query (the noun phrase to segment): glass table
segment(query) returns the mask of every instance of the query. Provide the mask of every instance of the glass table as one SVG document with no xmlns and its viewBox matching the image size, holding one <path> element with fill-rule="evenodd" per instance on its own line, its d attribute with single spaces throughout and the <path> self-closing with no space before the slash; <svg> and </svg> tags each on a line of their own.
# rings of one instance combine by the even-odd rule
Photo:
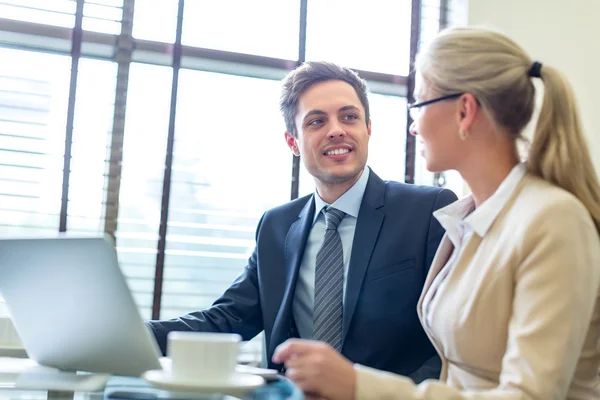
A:
<svg viewBox="0 0 600 400">
<path fill-rule="evenodd" d="M 110 377 L 103 390 L 91 392 L 83 391 L 31 390 L 31 386 L 47 389 L 57 381 L 53 375 L 36 375 L 34 370 L 33 379 L 28 376 L 26 386 L 19 386 L 19 383 L 23 383 L 23 377 L 27 376 L 25 368 L 29 366 L 27 356 L 22 348 L 9 348 L 5 346 L 0 346 L 0 400 L 163 400 L 170 399 L 181 400 L 224 399 L 231 400 L 235 399 L 250 400 L 260 399 L 273 400 L 301 400 L 305 398 L 301 390 L 283 376 L 278 376 L 275 380 L 269 381 L 263 386 L 241 397 L 226 396 L 218 394 L 209 394 L 174 392 L 158 389 L 142 378 L 123 377 Z M 66 382 L 71 381 L 75 377 L 67 377 Z M 61 383 L 65 383 L 65 377 L 62 375 Z M 101 386 L 96 384 L 94 388 Z M 74 386 L 68 386 L 71 390 Z M 102 384 L 107 381 L 103 380 Z"/>
<path fill-rule="evenodd" d="M 236 397 L 218 394 L 210 394 L 175 392 L 166 391 L 155 388 L 142 379 L 122 377 L 111 377 L 102 391 L 90 392 L 50 391 L 40 390 L 25 390 L 12 388 L 9 382 L 0 382 L 0 399 L 5 400 L 165 400 L 169 399 L 178 400 L 202 400 L 206 399 L 215 400 L 233 400 L 237 399 L 248 400 L 304 400 L 303 394 L 292 382 L 282 377 L 263 386 L 241 397 Z"/>
</svg>

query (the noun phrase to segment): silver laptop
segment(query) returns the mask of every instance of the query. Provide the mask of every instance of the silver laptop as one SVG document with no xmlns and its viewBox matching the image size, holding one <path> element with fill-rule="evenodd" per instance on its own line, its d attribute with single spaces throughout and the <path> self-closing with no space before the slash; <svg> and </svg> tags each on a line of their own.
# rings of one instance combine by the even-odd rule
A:
<svg viewBox="0 0 600 400">
<path fill-rule="evenodd" d="M 152 334 L 143 322 L 117 261 L 117 256 L 113 242 L 109 237 L 79 237 L 62 236 L 51 238 L 0 238 L 0 293 L 4 298 L 17 331 L 30 358 L 43 365 L 55 367 L 67 371 L 86 371 L 128 376 L 140 376 L 144 371 L 161 368 L 158 347 Z"/>
</svg>

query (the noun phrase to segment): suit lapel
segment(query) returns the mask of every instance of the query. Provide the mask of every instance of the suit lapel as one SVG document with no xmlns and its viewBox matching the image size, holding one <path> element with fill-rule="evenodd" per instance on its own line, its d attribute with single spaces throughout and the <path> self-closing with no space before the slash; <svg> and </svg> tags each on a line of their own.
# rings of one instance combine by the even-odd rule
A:
<svg viewBox="0 0 600 400">
<path fill-rule="evenodd" d="M 424 286 L 424 292 L 428 289 L 432 283 L 433 280 L 448 261 L 454 249 L 453 245 L 446 233 L 444 235 L 432 262 Z"/>
<path fill-rule="evenodd" d="M 440 244 L 433 260 L 422 291 L 417 307 L 418 315 L 422 320 L 422 303 L 424 298 L 435 278 L 446 265 L 451 257 L 454 250 L 454 246 L 446 233 L 445 233 Z M 453 269 L 448 273 L 450 274 L 444 278 L 449 280 L 453 271 L 459 270 L 467 259 L 467 265 L 481 243 L 482 239 L 474 232 L 462 247 L 457 259 L 456 259 L 451 267 Z"/>
<path fill-rule="evenodd" d="M 385 183 L 376 175 L 371 170 L 359 212 L 353 242 L 352 251 L 346 285 L 346 295 L 344 305 L 343 319 L 342 346 L 347 334 L 358 299 L 365 274 L 373 252 L 384 218 L 384 213 L 378 209 L 384 206 Z"/>
<path fill-rule="evenodd" d="M 298 219 L 291 225 L 285 240 L 285 287 L 284 296 L 277 316 L 274 325 L 274 332 L 273 336 L 280 335 L 285 336 L 278 340 L 271 340 L 271 345 L 279 343 L 287 339 L 291 327 L 292 301 L 294 297 L 300 265 L 314 217 L 315 208 L 314 201 L 314 196 L 310 198 L 299 214 Z M 271 352 L 275 350 L 272 347 Z"/>
<path fill-rule="evenodd" d="M 427 292 L 433 281 L 443 267 L 449 259 L 454 249 L 453 245 L 447 234 L 445 233 L 436 252 L 428 273 L 426 279 L 417 307 L 419 317 L 422 318 L 422 303 L 425 293 Z"/>
</svg>

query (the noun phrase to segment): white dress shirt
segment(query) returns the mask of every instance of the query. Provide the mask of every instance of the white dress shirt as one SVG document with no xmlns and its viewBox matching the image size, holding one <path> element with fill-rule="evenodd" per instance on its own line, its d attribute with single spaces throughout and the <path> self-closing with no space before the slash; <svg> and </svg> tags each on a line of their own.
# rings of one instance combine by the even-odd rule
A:
<svg viewBox="0 0 600 400">
<path fill-rule="evenodd" d="M 327 204 L 315 191 L 314 197 L 315 203 L 315 213 L 312 228 L 307 241 L 300 267 L 298 279 L 295 290 L 293 305 L 293 314 L 299 335 L 303 339 L 312 339 L 315 280 L 316 256 L 323 242 L 325 233 L 325 218 L 322 212 L 323 207 L 331 206 L 346 213 L 337 229 L 342 242 L 344 275 L 343 284 L 344 299 L 345 297 L 346 283 L 357 219 L 370 172 L 369 167 L 365 167 L 358 181 L 346 192 L 331 205 Z"/>
</svg>

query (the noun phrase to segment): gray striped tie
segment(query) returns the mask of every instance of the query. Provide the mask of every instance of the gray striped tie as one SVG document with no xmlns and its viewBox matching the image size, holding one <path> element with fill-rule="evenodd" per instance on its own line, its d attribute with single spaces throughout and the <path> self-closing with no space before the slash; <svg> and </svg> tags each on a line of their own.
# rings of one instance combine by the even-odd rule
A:
<svg viewBox="0 0 600 400">
<path fill-rule="evenodd" d="M 313 339 L 328 343 L 337 350 L 341 352 L 343 297 L 343 250 L 341 240 L 337 228 L 346 213 L 331 207 L 323 211 L 326 219 L 326 230 L 323 244 L 317 254 L 316 260 L 315 283 L 314 312 Z"/>
</svg>

